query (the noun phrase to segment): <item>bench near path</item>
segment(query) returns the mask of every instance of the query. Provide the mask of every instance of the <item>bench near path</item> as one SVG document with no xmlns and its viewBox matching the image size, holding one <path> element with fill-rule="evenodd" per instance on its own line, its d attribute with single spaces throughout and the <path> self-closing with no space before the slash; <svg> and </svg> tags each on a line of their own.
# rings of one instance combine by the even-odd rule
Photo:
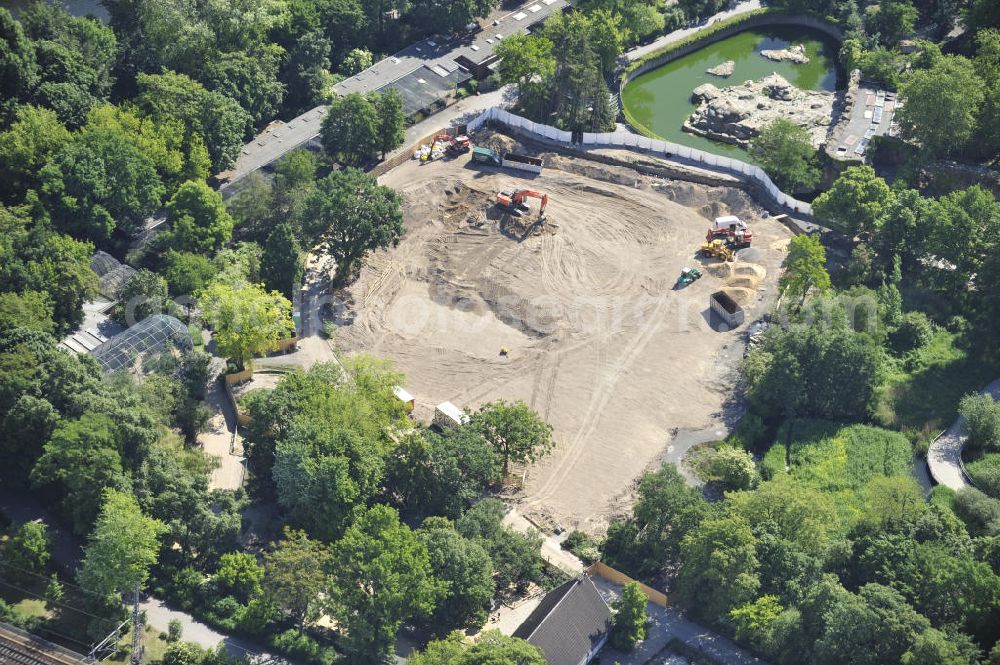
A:
<svg viewBox="0 0 1000 665">
<path fill-rule="evenodd" d="M 961 457 L 961 453 L 967 438 L 963 431 L 964 423 L 964 418 L 960 416 L 953 425 L 934 441 L 928 449 L 927 460 L 931 475 L 936 483 L 943 485 L 957 491 L 970 487 L 971 483 L 963 468 Z M 1000 401 L 1000 378 L 983 389 L 982 393 L 991 395 L 994 400 Z"/>
</svg>

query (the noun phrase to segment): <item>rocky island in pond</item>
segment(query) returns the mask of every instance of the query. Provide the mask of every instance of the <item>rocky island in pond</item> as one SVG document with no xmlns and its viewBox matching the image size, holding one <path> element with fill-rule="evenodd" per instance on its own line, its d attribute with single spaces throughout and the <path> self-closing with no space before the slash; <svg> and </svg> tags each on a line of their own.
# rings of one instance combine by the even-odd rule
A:
<svg viewBox="0 0 1000 665">
<path fill-rule="evenodd" d="M 706 70 L 707 73 L 718 77 L 727 78 L 733 74 L 735 69 L 735 61 L 729 60 Z"/>
<path fill-rule="evenodd" d="M 763 50 L 760 52 L 761 56 L 773 61 L 789 61 L 798 64 L 806 64 L 811 61 L 806 55 L 805 46 L 801 44 L 797 44 L 785 49 Z"/>
<path fill-rule="evenodd" d="M 807 129 L 814 146 L 818 147 L 825 141 L 833 110 L 834 96 L 832 92 L 802 90 L 793 86 L 781 76 L 775 73 L 756 81 L 747 81 L 740 85 L 723 88 L 707 83 L 695 88 L 692 98 L 700 105 L 684 124 L 683 130 L 723 142 L 748 147 L 751 140 L 776 119 L 783 118 Z"/>
</svg>

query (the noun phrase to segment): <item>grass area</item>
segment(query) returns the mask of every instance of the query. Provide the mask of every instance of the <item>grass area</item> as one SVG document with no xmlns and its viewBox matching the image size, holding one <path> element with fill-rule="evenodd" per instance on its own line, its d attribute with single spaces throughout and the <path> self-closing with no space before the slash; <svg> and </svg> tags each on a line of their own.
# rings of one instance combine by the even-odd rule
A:
<svg viewBox="0 0 1000 665">
<path fill-rule="evenodd" d="M 913 352 L 908 358 L 897 361 L 891 366 L 877 394 L 874 415 L 875 421 L 882 426 L 900 429 L 916 440 L 930 441 L 956 418 L 958 403 L 963 395 L 979 390 L 1000 375 L 1000 368 L 985 362 L 959 346 L 957 336 L 945 330 L 938 330 L 928 345 Z"/>
<path fill-rule="evenodd" d="M 44 581 L 0 578 L 0 599 L 7 603 L 12 613 L 5 620 L 75 652 L 85 651 L 93 641 L 88 634 L 88 626 L 94 618 L 86 610 L 87 605 L 79 592 L 70 587 L 64 587 L 64 595 L 61 601 L 50 609 L 42 598 L 46 585 Z M 118 620 L 108 619 L 106 623 L 108 632 L 118 624 Z"/>
<path fill-rule="evenodd" d="M 54 614 L 48 610 L 44 601 L 33 598 L 25 598 L 12 605 L 13 610 L 21 617 L 35 617 L 45 619 L 50 619 Z"/>
<path fill-rule="evenodd" d="M 766 454 L 762 463 L 764 478 L 773 477 L 784 472 L 787 464 L 787 472 L 804 484 L 825 492 L 857 491 L 874 478 L 883 476 L 908 475 L 912 467 L 912 447 L 907 438 L 899 433 L 864 425 L 843 426 L 829 421 L 801 419 L 788 421 L 779 430 L 778 441 Z"/>
<path fill-rule="evenodd" d="M 988 453 L 974 460 L 965 463 L 965 467 L 975 486 L 991 497 L 1000 498 L 1000 453 Z"/>
<path fill-rule="evenodd" d="M 144 651 L 141 663 L 157 663 L 161 662 L 165 653 L 168 643 L 162 636 L 161 632 L 147 625 L 144 628 L 143 639 Z M 131 630 L 122 640 L 120 643 L 122 650 L 117 656 L 106 659 L 104 662 L 111 663 L 128 663 L 130 655 L 126 649 L 131 643 Z"/>
</svg>

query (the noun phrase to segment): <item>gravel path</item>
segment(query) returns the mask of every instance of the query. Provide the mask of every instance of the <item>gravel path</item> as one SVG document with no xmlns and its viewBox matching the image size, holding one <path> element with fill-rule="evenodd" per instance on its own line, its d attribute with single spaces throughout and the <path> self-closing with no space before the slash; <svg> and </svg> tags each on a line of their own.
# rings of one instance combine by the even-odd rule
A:
<svg viewBox="0 0 1000 665">
<path fill-rule="evenodd" d="M 962 467 L 961 458 L 961 452 L 967 438 L 963 432 L 964 418 L 959 417 L 950 428 L 933 442 L 929 448 L 927 457 L 931 475 L 936 482 L 957 491 L 970 487 L 971 484 Z M 1000 378 L 983 389 L 982 393 L 991 395 L 994 400 L 1000 401 Z"/>
</svg>

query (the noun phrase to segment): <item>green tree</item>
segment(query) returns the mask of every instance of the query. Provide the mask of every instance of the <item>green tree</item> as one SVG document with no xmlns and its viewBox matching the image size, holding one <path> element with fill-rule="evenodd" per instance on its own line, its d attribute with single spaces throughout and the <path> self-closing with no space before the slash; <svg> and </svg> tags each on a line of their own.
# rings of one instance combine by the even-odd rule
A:
<svg viewBox="0 0 1000 665">
<path fill-rule="evenodd" d="M 705 464 L 708 479 L 719 482 L 728 489 L 737 490 L 745 490 L 754 487 L 760 479 L 752 455 L 743 449 L 729 446 L 725 446 L 713 452 Z"/>
<path fill-rule="evenodd" d="M 135 585 L 141 586 L 148 580 L 150 568 L 156 564 L 160 547 L 159 538 L 166 528 L 163 523 L 144 515 L 137 502 L 130 494 L 112 489 L 104 491 L 104 501 L 96 523 L 88 539 L 79 576 L 81 586 L 108 599 L 109 603 L 116 603 L 119 595 L 131 591 Z"/>
<path fill-rule="evenodd" d="M 98 242 L 106 242 L 116 230 L 128 235 L 138 232 L 143 228 L 144 220 L 158 208 L 165 191 L 151 159 L 116 133 L 106 130 L 95 130 L 76 135 L 41 169 L 42 197 L 58 226 L 70 232 Z"/>
<path fill-rule="evenodd" d="M 42 332 L 53 334 L 56 328 L 54 320 L 54 306 L 48 293 L 36 291 L 26 291 L 20 294 L 13 292 L 0 293 L 0 329 L 12 329 L 18 327 L 27 327 Z"/>
<path fill-rule="evenodd" d="M 380 140 L 378 133 L 381 122 L 379 110 L 370 97 L 357 93 L 351 93 L 331 101 L 323 121 L 321 131 L 321 140 L 325 150 L 335 160 L 348 166 L 360 166 L 368 162 L 377 150 Z"/>
<path fill-rule="evenodd" d="M 770 635 L 774 629 L 775 623 L 780 619 L 783 609 L 777 596 L 769 595 L 764 595 L 752 602 L 732 609 L 729 614 L 730 620 L 735 624 L 737 639 L 751 643 L 758 649 L 762 649 L 770 640 Z"/>
<path fill-rule="evenodd" d="M 995 401 L 989 394 L 968 394 L 962 398 L 959 407 L 959 413 L 964 418 L 963 429 L 968 436 L 968 445 L 975 449 L 993 451 L 1000 450 L 1000 402 Z"/>
<path fill-rule="evenodd" d="M 917 9 L 909 2 L 905 0 L 895 0 L 881 3 L 876 11 L 868 14 L 868 31 L 872 34 L 878 34 L 882 42 L 889 46 L 893 46 L 903 39 L 912 35 L 918 16 Z"/>
<path fill-rule="evenodd" d="M 285 88 L 278 78 L 279 70 L 284 54 L 277 45 L 270 44 L 265 47 L 244 51 L 222 53 L 208 62 L 205 72 L 199 77 L 207 89 L 221 94 L 236 101 L 248 114 L 253 124 L 261 124 L 275 117 L 281 108 L 285 93 Z"/>
<path fill-rule="evenodd" d="M 913 644 L 900 660 L 901 665 L 974 665 L 978 662 L 976 658 L 971 659 L 959 649 L 950 636 L 940 630 L 929 628 L 916 637 Z"/>
<path fill-rule="evenodd" d="M 427 549 L 433 577 L 443 586 L 442 593 L 426 622 L 433 634 L 442 635 L 456 629 L 479 629 L 486 623 L 487 611 L 494 592 L 492 560 L 481 545 L 460 535 L 448 519 L 437 517 L 426 520 L 417 534 Z"/>
<path fill-rule="evenodd" d="M 522 590 L 530 581 L 540 581 L 542 560 L 539 553 L 542 541 L 541 536 L 535 532 L 522 534 L 503 527 L 502 521 L 507 509 L 500 500 L 488 498 L 480 501 L 466 512 L 456 523 L 456 530 L 465 537 L 481 544 L 493 560 L 495 589 L 502 594 L 508 593 L 512 586 Z"/>
<path fill-rule="evenodd" d="M 404 512 L 419 516 L 438 515 L 456 519 L 492 485 L 501 480 L 501 462 L 499 456 L 472 427 L 462 426 L 438 434 L 428 430 L 419 432 L 405 438 L 393 449 L 387 462 L 386 485 L 392 491 Z"/>
<path fill-rule="evenodd" d="M 273 291 L 269 292 L 257 284 L 242 283 L 234 286 L 216 281 L 198 293 L 198 301 L 205 320 L 213 330 L 213 339 L 220 353 L 248 365 L 252 362 L 253 357 L 267 354 L 278 340 L 288 336 L 294 332 L 294 325 L 291 318 L 291 303 L 280 293 Z"/>
<path fill-rule="evenodd" d="M 272 545 L 272 551 L 264 554 L 264 574 L 262 585 L 265 594 L 275 605 L 288 613 L 302 633 L 307 622 L 314 620 L 319 616 L 322 604 L 321 597 L 328 580 L 327 570 L 331 562 L 330 552 L 324 544 L 311 539 L 302 531 L 286 528 L 282 542 Z"/>
<path fill-rule="evenodd" d="M 238 157 L 252 123 L 250 115 L 233 99 L 218 92 L 206 90 L 203 86 L 186 75 L 168 71 L 163 74 L 138 74 L 136 81 L 140 92 L 135 101 L 140 109 L 159 123 L 179 122 L 184 128 L 187 142 L 203 140 L 209 154 L 213 171 L 217 172 L 228 168 Z"/>
<path fill-rule="evenodd" d="M 823 636 L 816 645 L 816 662 L 826 664 L 854 662 L 859 665 L 874 665 L 891 662 L 900 662 L 902 657 L 914 644 L 918 636 L 929 628 L 929 621 L 912 609 L 898 592 L 877 584 L 869 584 L 862 587 L 857 595 L 849 594 L 843 597 L 829 609 L 824 618 L 826 624 Z"/>
<path fill-rule="evenodd" d="M 49 109 L 26 105 L 19 108 L 17 112 L 17 119 L 8 130 L 0 134 L 0 191 L 10 200 L 17 200 L 29 189 L 36 189 L 40 186 L 39 173 L 44 164 L 70 140 L 71 135 L 59 120 L 55 113 Z"/>
<path fill-rule="evenodd" d="M 758 574 L 759 563 L 755 553 L 756 540 L 747 521 L 737 515 L 705 520 L 687 534 L 681 544 L 681 565 L 675 596 L 693 615 L 714 622 L 724 620 L 732 608 L 740 606 L 754 599 L 760 585 Z"/>
<path fill-rule="evenodd" d="M 851 236 L 875 230 L 890 203 L 894 200 L 894 195 L 884 180 L 880 178 L 869 165 L 847 167 L 831 188 L 818 196 L 813 203 L 813 212 L 817 221 Z"/>
<path fill-rule="evenodd" d="M 303 257 L 300 245 L 295 237 L 290 224 L 285 222 L 275 227 L 265 243 L 261 261 L 261 276 L 266 287 L 271 290 L 282 293 L 285 297 L 291 299 L 295 288 L 301 286 L 304 275 Z"/>
<path fill-rule="evenodd" d="M 142 116 L 137 109 L 118 107 L 108 104 L 93 107 L 88 115 L 83 132 L 105 131 L 116 135 L 149 157 L 166 188 L 166 192 L 172 192 L 186 180 L 206 180 L 211 166 L 208 151 L 201 136 L 194 134 L 188 135 L 182 123 L 175 120 L 156 120 L 148 116 Z"/>
<path fill-rule="evenodd" d="M 86 533 L 100 510 L 104 488 L 125 489 L 127 484 L 119 451 L 119 433 L 111 419 L 105 415 L 88 413 L 75 420 L 63 420 L 57 426 L 31 473 L 32 482 L 37 486 L 53 485 L 61 490 L 64 510 L 71 518 L 74 532 Z"/>
<path fill-rule="evenodd" d="M 984 99 L 983 84 L 976 74 L 970 61 L 960 56 L 947 56 L 929 69 L 913 71 L 900 87 L 900 96 L 906 101 L 897 114 L 903 137 L 918 142 L 929 158 L 944 156 L 964 147 L 972 137 L 979 108 Z"/>
<path fill-rule="evenodd" d="M 341 73 L 345 76 L 350 77 L 372 66 L 373 62 L 372 54 L 369 50 L 362 48 L 353 48 L 345 57 L 342 61 L 339 68 Z"/>
<path fill-rule="evenodd" d="M 20 23 L 15 20 L 8 9 L 0 6 L 0 62 L 2 66 L 0 78 L 0 127 L 7 127 L 16 116 L 18 105 L 30 95 L 37 83 L 38 77 L 37 65 L 31 40 L 26 36 Z"/>
<path fill-rule="evenodd" d="M 624 585 L 621 596 L 612 602 L 613 618 L 610 641 L 613 647 L 624 652 L 631 652 L 637 642 L 643 641 L 647 637 L 648 619 L 646 611 L 647 598 L 637 582 L 633 581 Z"/>
<path fill-rule="evenodd" d="M 497 66 L 497 72 L 503 84 L 516 84 L 520 95 L 527 96 L 534 92 L 532 87 L 550 78 L 555 72 L 556 60 L 553 54 L 553 42 L 547 38 L 533 35 L 516 34 L 505 38 L 496 47 L 495 51 L 500 59 Z"/>
<path fill-rule="evenodd" d="M 245 552 L 230 552 L 222 555 L 219 560 L 219 565 L 215 575 L 215 580 L 226 590 L 232 593 L 242 602 L 247 602 L 261 594 L 265 570 L 253 555 Z"/>
<path fill-rule="evenodd" d="M 332 173 L 318 182 L 316 190 L 309 198 L 305 206 L 303 224 L 309 237 L 321 239 L 323 249 L 336 260 L 335 282 L 341 283 L 352 274 L 357 263 L 370 250 L 396 246 L 404 233 L 401 196 L 392 189 L 379 185 L 374 177 L 357 169 L 350 168 Z"/>
<path fill-rule="evenodd" d="M 54 572 L 50 577 L 49 581 L 46 586 L 44 594 L 47 609 L 52 611 L 61 604 L 64 597 L 64 588 L 57 575 Z"/>
<path fill-rule="evenodd" d="M 155 313 L 162 313 L 167 305 L 168 291 L 166 279 L 147 269 L 140 269 L 123 285 L 119 292 L 119 296 L 121 303 L 121 319 L 129 325 L 136 323 Z"/>
<path fill-rule="evenodd" d="M 286 107 L 299 111 L 311 108 L 329 96 L 328 89 L 333 84 L 329 70 L 331 66 L 330 56 L 332 44 L 330 40 L 326 38 L 320 30 L 312 30 L 301 35 L 290 48 L 281 78 L 287 85 Z"/>
<path fill-rule="evenodd" d="M 760 134 L 751 141 L 750 154 L 782 190 L 794 192 L 812 190 L 818 185 L 821 174 L 815 150 L 807 130 L 787 120 L 779 118 L 761 130 Z"/>
<path fill-rule="evenodd" d="M 802 322 L 795 322 L 789 330 L 775 330 L 766 337 L 764 344 L 752 350 L 742 363 L 749 396 L 756 412 L 766 417 L 800 415 L 849 421 L 864 420 L 877 386 L 882 356 L 881 348 L 869 334 L 854 331 L 850 326 L 842 306 L 821 297 L 803 309 Z"/>
<path fill-rule="evenodd" d="M 401 93 L 393 87 L 382 93 L 373 93 L 372 102 L 377 114 L 375 147 L 381 154 L 381 159 L 385 159 L 387 153 L 401 146 L 405 140 L 405 122 L 406 118 L 403 109 L 403 99 Z"/>
<path fill-rule="evenodd" d="M 506 636 L 496 629 L 483 632 L 474 643 L 457 630 L 444 639 L 430 642 L 422 653 L 415 653 L 409 657 L 408 664 L 415 665 L 545 665 L 547 661 L 540 649 L 523 639 Z"/>
<path fill-rule="evenodd" d="M 799 307 L 803 304 L 809 292 L 814 289 L 821 294 L 831 288 L 830 277 L 826 270 L 826 252 L 818 235 L 800 235 L 792 238 L 789 247 L 788 254 L 784 261 L 785 272 L 781 276 L 780 285 L 787 295 L 799 298 Z"/>
<path fill-rule="evenodd" d="M 176 296 L 193 294 L 204 288 L 212 279 L 216 275 L 217 269 L 210 259 L 200 254 L 168 250 L 163 256 L 163 275 L 167 282 L 171 294 Z"/>
<path fill-rule="evenodd" d="M 471 416 L 471 424 L 503 460 L 503 474 L 506 478 L 511 462 L 520 463 L 534 462 L 548 454 L 554 445 L 551 426 L 544 422 L 539 415 L 523 402 L 508 403 L 501 399 L 483 406 Z"/>
<path fill-rule="evenodd" d="M 964 289 L 974 275 L 979 274 L 1000 243 L 1000 238 L 994 239 L 995 230 L 1000 228 L 1000 204 L 990 192 L 979 186 L 974 186 L 967 189 L 951 192 L 939 199 L 937 208 L 938 216 L 932 230 L 928 243 L 930 251 L 955 265 L 953 281 L 948 284 L 956 289 Z"/>
<path fill-rule="evenodd" d="M 664 464 L 658 471 L 643 475 L 639 480 L 632 520 L 612 522 L 602 549 L 606 562 L 636 577 L 655 575 L 678 562 L 680 555 L 680 545 L 685 535 L 707 515 L 708 507 L 699 490 L 689 486 L 673 464 Z"/>
<path fill-rule="evenodd" d="M 425 616 L 432 611 L 441 593 L 441 585 L 434 580 L 427 548 L 406 525 L 400 523 L 396 511 L 384 505 L 377 505 L 360 513 L 333 548 L 333 578 L 328 595 L 332 612 L 347 634 L 343 642 L 351 663 L 381 663 L 390 653 L 400 626 L 404 621 Z"/>
<path fill-rule="evenodd" d="M 50 540 L 45 523 L 39 520 L 22 523 L 13 533 L 2 549 L 3 560 L 0 566 L 4 575 L 12 578 L 30 580 L 31 576 L 41 575 L 45 573 L 51 556 L 50 547 Z"/>
<path fill-rule="evenodd" d="M 166 205 L 167 219 L 171 226 L 169 238 L 164 242 L 177 251 L 197 253 L 213 253 L 230 240 L 234 223 L 225 207 L 221 194 L 210 187 L 204 181 L 187 181 L 180 186 Z"/>
</svg>

